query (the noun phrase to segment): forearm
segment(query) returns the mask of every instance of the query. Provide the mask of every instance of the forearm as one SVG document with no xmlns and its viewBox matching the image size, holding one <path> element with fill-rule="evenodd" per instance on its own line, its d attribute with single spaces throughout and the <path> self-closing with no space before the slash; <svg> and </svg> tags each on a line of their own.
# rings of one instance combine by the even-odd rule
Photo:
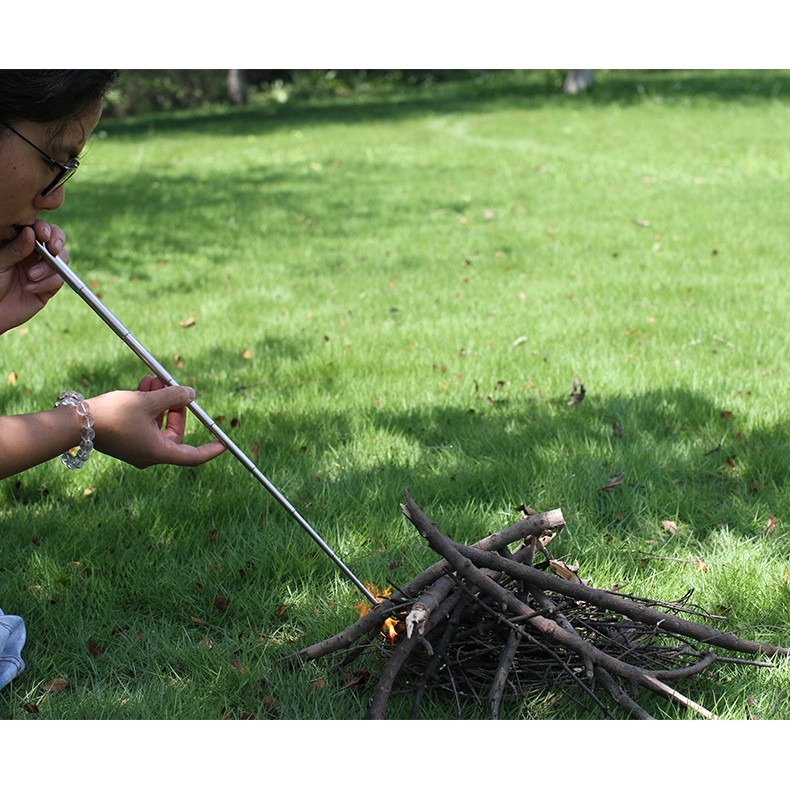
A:
<svg viewBox="0 0 790 790">
<path fill-rule="evenodd" d="M 4 479 L 56 457 L 79 444 L 81 429 L 80 419 L 73 406 L 64 406 L 42 412 L 22 415 L 0 416 L 0 479 Z"/>
</svg>

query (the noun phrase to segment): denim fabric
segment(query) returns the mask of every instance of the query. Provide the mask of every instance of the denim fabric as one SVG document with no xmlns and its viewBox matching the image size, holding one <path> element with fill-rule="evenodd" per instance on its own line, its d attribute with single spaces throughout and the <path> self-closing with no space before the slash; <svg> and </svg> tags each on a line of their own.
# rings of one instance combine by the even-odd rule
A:
<svg viewBox="0 0 790 790">
<path fill-rule="evenodd" d="M 0 608 L 0 688 L 6 685 L 24 670 L 25 664 L 20 655 L 25 642 L 26 634 L 25 624 L 21 617 L 14 615 L 5 615 Z"/>
</svg>

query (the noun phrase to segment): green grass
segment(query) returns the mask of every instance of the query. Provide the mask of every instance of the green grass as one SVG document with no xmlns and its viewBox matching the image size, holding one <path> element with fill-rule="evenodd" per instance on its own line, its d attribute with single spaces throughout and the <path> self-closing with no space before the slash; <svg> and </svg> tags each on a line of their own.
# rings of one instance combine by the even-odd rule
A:
<svg viewBox="0 0 790 790">
<path fill-rule="evenodd" d="M 444 531 L 469 543 L 513 521 L 522 502 L 538 510 L 562 508 L 568 527 L 554 545 L 600 587 L 623 583 L 632 594 L 673 600 L 694 589 L 693 602 L 728 616 L 728 626 L 749 637 L 786 645 L 790 616 L 788 543 L 787 212 L 790 113 L 786 73 L 611 73 L 600 73 L 593 93 L 572 99 L 547 92 L 545 75 L 512 73 L 407 90 L 368 91 L 348 96 L 103 122 L 57 221 L 67 230 L 74 268 L 181 383 L 193 384 L 207 409 L 360 578 L 380 586 L 408 580 L 434 559 L 398 508 L 404 487 Z M 28 623 L 27 671 L 0 695 L 0 716 L 16 719 L 215 719 L 219 718 L 358 719 L 365 715 L 369 690 L 344 690 L 321 662 L 294 672 L 280 657 L 338 631 L 352 620 L 359 593 L 241 466 L 228 455 L 197 470 L 160 468 L 138 471 L 97 455 L 83 471 L 71 473 L 55 461 L 0 483 L 0 605 Z M 88 395 L 133 385 L 146 371 L 73 294 L 64 291 L 37 319 L 2 338 L 2 386 L 0 401 L 6 414 L 49 407 L 60 390 L 73 387 Z M 730 666 L 681 689 L 723 718 L 785 719 L 790 715 L 785 665 L 772 670 Z M 510 706 L 509 718 L 584 718 L 593 714 L 538 699 Z M 454 700 L 430 699 L 424 714 L 431 719 L 486 717 L 484 707 L 457 711 Z M 640 700 L 659 718 L 687 718 L 689 714 L 663 701 Z M 582 405 L 566 406 L 574 375 L 587 386 Z M 65 678 L 70 690 L 46 694 L 44 683 Z M 625 483 L 607 494 L 600 487 L 621 471 Z M 196 424 L 190 442 L 207 440 Z M 660 525 L 675 520 L 674 536 Z"/>
</svg>

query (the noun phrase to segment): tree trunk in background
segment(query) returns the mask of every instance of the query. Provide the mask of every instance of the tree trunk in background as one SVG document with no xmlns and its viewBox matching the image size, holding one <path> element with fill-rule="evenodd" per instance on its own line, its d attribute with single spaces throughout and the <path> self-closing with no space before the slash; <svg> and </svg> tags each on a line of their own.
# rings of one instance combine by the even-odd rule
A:
<svg viewBox="0 0 790 790">
<path fill-rule="evenodd" d="M 570 70 L 567 72 L 563 87 L 563 92 L 570 95 L 575 95 L 585 90 L 592 85 L 593 81 L 594 70 L 587 69 L 585 70 Z"/>
<path fill-rule="evenodd" d="M 241 70 L 231 69 L 228 73 L 227 86 L 228 84 L 228 94 L 230 102 L 235 105 L 246 105 L 247 101 L 247 85 L 245 71 Z"/>
</svg>

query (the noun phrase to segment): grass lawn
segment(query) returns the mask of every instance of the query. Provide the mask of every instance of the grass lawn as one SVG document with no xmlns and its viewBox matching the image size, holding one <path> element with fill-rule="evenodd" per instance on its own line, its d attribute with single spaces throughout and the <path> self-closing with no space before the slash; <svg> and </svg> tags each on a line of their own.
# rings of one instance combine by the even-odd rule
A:
<svg viewBox="0 0 790 790">
<path fill-rule="evenodd" d="M 747 638 L 787 645 L 790 622 L 787 275 L 790 114 L 787 73 L 602 72 L 592 93 L 570 99 L 548 89 L 544 73 L 509 73 L 404 90 L 360 90 L 353 95 L 103 121 L 57 220 L 68 234 L 73 267 L 181 383 L 195 385 L 200 402 L 360 578 L 381 588 L 409 580 L 435 559 L 398 508 L 404 487 L 444 532 L 469 543 L 518 519 L 518 505 L 563 510 L 568 526 L 551 547 L 600 587 L 618 584 L 634 595 L 674 601 L 693 589 L 692 600 Z M 97 454 L 81 472 L 69 472 L 57 460 L 0 483 L 0 607 L 26 619 L 28 670 L 0 695 L 0 717 L 8 719 L 360 719 L 366 714 L 370 688 L 348 688 L 320 661 L 294 671 L 280 658 L 340 630 L 355 618 L 360 594 L 241 465 L 228 454 L 201 469 L 134 469 Z M 89 394 L 135 386 L 145 368 L 66 288 L 37 319 L 0 339 L 0 401 L 5 414 L 48 408 L 62 389 Z M 771 669 L 725 665 L 681 688 L 723 719 L 788 719 L 788 664 Z M 503 709 L 502 717 L 588 719 L 599 713 L 564 705 L 548 693 Z M 438 697 L 425 703 L 425 718 L 457 718 L 456 700 Z M 693 716 L 667 701 L 639 699 L 659 719 Z M 566 405 L 574 376 L 587 387 L 582 404 Z M 486 707 L 468 703 L 462 718 L 486 718 Z M 622 472 L 623 485 L 603 492 L 607 480 Z M 191 442 L 207 441 L 195 422 Z"/>
</svg>

